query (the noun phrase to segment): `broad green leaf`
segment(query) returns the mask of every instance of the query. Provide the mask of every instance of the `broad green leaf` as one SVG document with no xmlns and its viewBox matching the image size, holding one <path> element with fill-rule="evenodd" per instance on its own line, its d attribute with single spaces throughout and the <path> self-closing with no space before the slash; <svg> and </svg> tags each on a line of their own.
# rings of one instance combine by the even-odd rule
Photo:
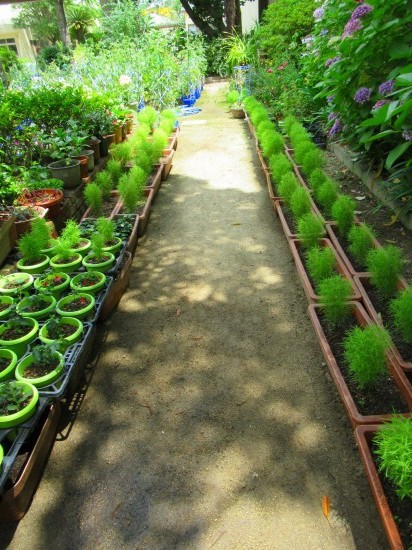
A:
<svg viewBox="0 0 412 550">
<path fill-rule="evenodd" d="M 370 137 L 365 140 L 364 142 L 370 142 L 375 141 L 392 134 L 396 134 L 397 132 L 394 130 L 386 130 L 382 132 L 381 132 Z M 360 141 L 362 142 L 362 138 Z"/>
<path fill-rule="evenodd" d="M 405 153 L 412 143 L 412 141 L 408 141 L 399 145 L 388 154 L 385 164 L 385 167 L 389 170 L 399 157 Z"/>
<path fill-rule="evenodd" d="M 391 59 L 400 59 L 411 58 L 412 56 L 412 49 L 409 45 L 405 43 L 401 43 L 401 44 L 394 42 L 396 43 L 393 43 L 389 50 L 389 54 Z"/>
<path fill-rule="evenodd" d="M 390 104 L 386 104 L 376 111 L 373 117 L 364 121 L 359 125 L 363 127 L 375 126 L 383 124 L 386 119 L 388 111 L 389 105 Z"/>
<path fill-rule="evenodd" d="M 412 84 L 412 71 L 411 73 L 407 73 L 399 75 L 396 79 L 397 83 L 400 84 Z"/>
</svg>

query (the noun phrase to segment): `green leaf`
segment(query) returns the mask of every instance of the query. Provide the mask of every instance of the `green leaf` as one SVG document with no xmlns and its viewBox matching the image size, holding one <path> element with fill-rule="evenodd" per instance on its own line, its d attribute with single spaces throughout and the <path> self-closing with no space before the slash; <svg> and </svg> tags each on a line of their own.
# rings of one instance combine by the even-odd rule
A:
<svg viewBox="0 0 412 550">
<path fill-rule="evenodd" d="M 394 60 L 396 59 L 400 59 L 411 58 L 412 56 L 412 49 L 409 45 L 405 43 L 401 43 L 401 44 L 394 42 L 396 43 L 393 43 L 389 50 L 390 59 Z"/>
<path fill-rule="evenodd" d="M 412 73 L 404 73 L 406 74 L 402 74 L 397 77 L 396 80 L 398 84 L 412 84 Z"/>
<path fill-rule="evenodd" d="M 384 123 L 386 119 L 389 107 L 389 104 L 386 104 L 376 111 L 373 117 L 364 121 L 359 125 L 363 127 L 375 126 L 380 125 Z"/>
<path fill-rule="evenodd" d="M 410 140 L 409 142 L 405 142 L 399 145 L 388 154 L 385 164 L 385 167 L 389 170 L 399 157 L 405 153 L 412 143 Z"/>
<path fill-rule="evenodd" d="M 392 134 L 397 133 L 395 130 L 386 130 L 379 133 L 369 137 L 366 138 L 368 139 L 363 140 L 361 139 L 360 141 L 365 143 L 375 141 L 382 138 Z"/>
</svg>

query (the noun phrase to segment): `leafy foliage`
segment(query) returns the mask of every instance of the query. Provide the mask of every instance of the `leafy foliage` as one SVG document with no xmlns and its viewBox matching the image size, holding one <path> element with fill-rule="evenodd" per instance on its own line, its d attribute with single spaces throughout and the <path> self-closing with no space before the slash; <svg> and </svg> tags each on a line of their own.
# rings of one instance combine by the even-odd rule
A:
<svg viewBox="0 0 412 550">
<path fill-rule="evenodd" d="M 337 222 L 338 228 L 341 235 L 347 235 L 354 221 L 354 212 L 356 207 L 356 203 L 352 198 L 345 195 L 340 195 L 334 203 L 331 210 L 333 219 Z"/>
<path fill-rule="evenodd" d="M 302 242 L 302 244 L 305 248 L 310 249 L 318 245 L 319 241 L 325 234 L 325 229 L 323 224 L 319 217 L 311 212 L 306 214 L 305 214 L 299 219 L 298 224 L 298 234 L 299 238 Z"/>
<path fill-rule="evenodd" d="M 371 274 L 371 282 L 377 289 L 382 296 L 386 298 L 393 296 L 396 291 L 398 280 L 402 274 L 404 262 L 403 255 L 401 249 L 393 245 L 389 245 L 384 247 L 373 249 L 368 252 L 366 260 L 368 270 Z"/>
<path fill-rule="evenodd" d="M 102 191 L 98 184 L 94 183 L 89 183 L 84 190 L 84 197 L 86 204 L 90 207 L 91 211 L 94 215 L 99 215 L 102 210 Z"/>
<path fill-rule="evenodd" d="M 325 317 L 330 322 L 334 324 L 339 324 L 348 316 L 350 311 L 348 303 L 352 290 L 349 281 L 337 275 L 332 276 L 332 277 L 325 279 L 319 284 L 318 291 L 320 298 L 320 303 L 324 308 Z"/>
<path fill-rule="evenodd" d="M 317 286 L 324 280 L 333 276 L 335 272 L 336 259 L 334 254 L 329 247 L 320 247 L 316 246 L 307 251 L 307 268 L 310 275 L 316 286 Z"/>
<path fill-rule="evenodd" d="M 373 240 L 374 242 L 374 231 L 367 225 L 363 223 L 358 225 L 354 224 L 351 228 L 348 234 L 349 250 L 359 264 L 364 266 L 365 264 L 368 252 L 374 247 Z"/>
<path fill-rule="evenodd" d="M 309 213 L 311 209 L 310 195 L 306 188 L 299 186 L 293 193 L 290 200 L 290 208 L 295 219 L 295 220 L 299 220 L 303 215 Z"/>
<path fill-rule="evenodd" d="M 399 294 L 399 296 L 392 300 L 390 304 L 390 310 L 392 315 L 395 328 L 401 335 L 404 341 L 410 344 L 412 343 L 412 288 L 408 288 Z"/>
</svg>

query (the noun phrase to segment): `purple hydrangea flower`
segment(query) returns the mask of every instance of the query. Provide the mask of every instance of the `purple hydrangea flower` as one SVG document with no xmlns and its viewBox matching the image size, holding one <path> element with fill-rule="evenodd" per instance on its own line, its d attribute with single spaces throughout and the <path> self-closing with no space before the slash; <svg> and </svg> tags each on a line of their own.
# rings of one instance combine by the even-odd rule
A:
<svg viewBox="0 0 412 550">
<path fill-rule="evenodd" d="M 368 4 L 365 3 L 361 5 L 357 7 L 356 7 L 351 16 L 351 19 L 357 19 L 362 17 L 373 10 L 372 6 Z"/>
<path fill-rule="evenodd" d="M 329 95 L 331 96 L 327 96 L 327 101 L 329 104 L 333 102 L 335 97 L 334 95 Z"/>
<path fill-rule="evenodd" d="M 331 112 L 328 116 L 328 120 L 331 121 L 337 118 L 337 113 L 333 112 Z"/>
<path fill-rule="evenodd" d="M 329 67 L 340 60 L 341 58 L 340 56 L 336 56 L 336 57 L 328 59 L 325 63 L 324 65 L 328 68 Z"/>
<path fill-rule="evenodd" d="M 337 136 L 335 135 L 342 131 L 342 127 L 341 122 L 339 118 L 336 118 L 334 123 L 329 132 L 329 136 L 332 137 Z"/>
<path fill-rule="evenodd" d="M 412 141 L 412 130 L 404 130 L 402 134 L 402 137 L 407 141 Z"/>
<path fill-rule="evenodd" d="M 392 92 L 394 87 L 395 81 L 393 80 L 389 80 L 384 82 L 379 86 L 379 93 L 384 96 Z"/>
<path fill-rule="evenodd" d="M 377 101 L 373 107 L 372 106 L 372 110 L 376 110 L 380 108 L 384 105 L 390 102 L 389 101 L 389 100 L 382 99 L 382 100 Z"/>
<path fill-rule="evenodd" d="M 323 18 L 324 14 L 324 10 L 321 6 L 320 8 L 315 9 L 313 13 L 313 18 L 314 16 L 315 21 L 319 21 Z"/>
<path fill-rule="evenodd" d="M 362 87 L 357 90 L 357 91 L 354 96 L 354 100 L 359 104 L 363 104 L 369 100 L 370 98 L 371 93 L 371 89 L 366 87 Z"/>
<path fill-rule="evenodd" d="M 344 31 L 342 35 L 342 38 L 351 37 L 357 31 L 362 29 L 363 27 L 362 23 L 361 23 L 360 19 L 353 19 L 351 18 L 347 23 L 344 28 Z"/>
</svg>

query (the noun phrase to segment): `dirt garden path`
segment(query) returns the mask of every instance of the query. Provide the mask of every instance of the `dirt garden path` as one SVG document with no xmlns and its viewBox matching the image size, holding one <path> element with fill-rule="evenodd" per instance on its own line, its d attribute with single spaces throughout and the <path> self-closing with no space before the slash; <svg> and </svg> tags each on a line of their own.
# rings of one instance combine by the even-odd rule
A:
<svg viewBox="0 0 412 550">
<path fill-rule="evenodd" d="M 1 527 L 3 545 L 15 549 L 129 549 L 138 550 L 199 549 L 278 549 L 379 550 L 387 547 L 347 420 L 328 374 L 306 312 L 306 304 L 287 245 L 274 215 L 245 123 L 230 119 L 221 103 L 222 83 L 209 84 L 200 103 L 203 113 L 184 119 L 173 173 L 159 193 L 147 234 L 135 256 L 130 288 L 105 328 L 105 340 L 99 347 L 93 378 L 68 439 L 56 442 L 45 473 L 28 514 L 17 527 Z M 333 506 L 329 523 L 322 513 L 321 500 L 327 494 Z"/>
</svg>

